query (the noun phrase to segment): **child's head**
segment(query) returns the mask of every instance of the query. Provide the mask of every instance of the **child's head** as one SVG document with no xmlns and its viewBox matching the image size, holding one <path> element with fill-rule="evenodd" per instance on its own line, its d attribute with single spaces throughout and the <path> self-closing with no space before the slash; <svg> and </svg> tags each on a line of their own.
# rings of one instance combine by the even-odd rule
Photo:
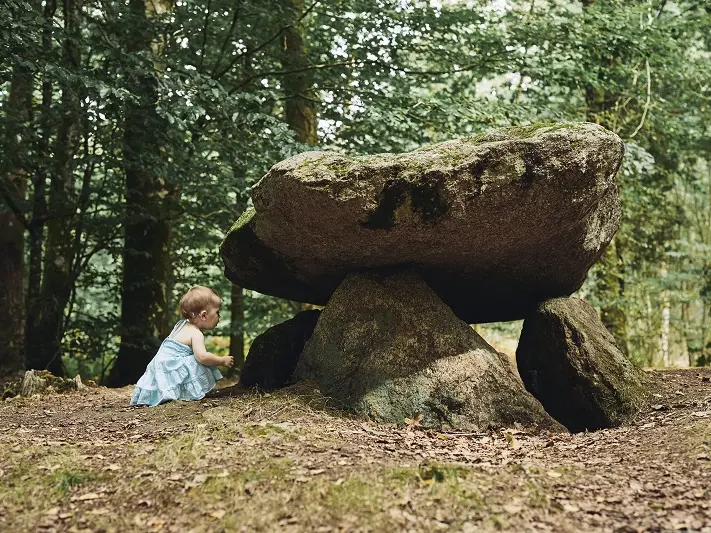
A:
<svg viewBox="0 0 711 533">
<path fill-rule="evenodd" d="M 188 290 L 181 299 L 179 304 L 181 315 L 201 329 L 208 330 L 212 329 L 217 325 L 220 315 L 221 299 L 216 292 L 209 288 L 204 286 L 195 286 Z"/>
</svg>

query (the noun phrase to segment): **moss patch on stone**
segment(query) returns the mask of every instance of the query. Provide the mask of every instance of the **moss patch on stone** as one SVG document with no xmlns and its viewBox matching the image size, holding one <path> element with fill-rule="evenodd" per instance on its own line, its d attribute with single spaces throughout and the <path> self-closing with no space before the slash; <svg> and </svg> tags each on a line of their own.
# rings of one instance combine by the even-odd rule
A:
<svg viewBox="0 0 711 533">
<path fill-rule="evenodd" d="M 257 211 L 252 207 L 248 207 L 240 216 L 230 229 L 230 231 L 234 231 L 239 229 L 249 223 L 253 218 Z"/>
<path fill-rule="evenodd" d="M 321 167 L 341 178 L 355 169 L 388 164 L 398 167 L 398 173 L 409 174 L 420 174 L 426 172 L 433 167 L 441 167 L 443 163 L 453 168 L 469 160 L 473 154 L 465 148 L 491 143 L 515 140 L 525 140 L 557 131 L 582 132 L 589 131 L 589 126 L 585 123 L 559 122 L 546 122 L 503 128 L 461 138 L 423 146 L 413 151 L 399 154 L 384 154 L 353 156 L 323 152 L 320 157 L 311 157 L 300 163 L 298 172 L 307 172 Z"/>
</svg>

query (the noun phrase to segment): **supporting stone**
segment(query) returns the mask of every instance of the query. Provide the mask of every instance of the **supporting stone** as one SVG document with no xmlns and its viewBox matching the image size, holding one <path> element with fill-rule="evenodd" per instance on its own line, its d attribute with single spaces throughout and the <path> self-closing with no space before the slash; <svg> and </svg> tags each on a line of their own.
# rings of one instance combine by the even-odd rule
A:
<svg viewBox="0 0 711 533">
<path fill-rule="evenodd" d="M 533 315 L 525 320 L 517 352 L 518 370 L 527 388 L 543 405 L 548 412 L 571 431 L 593 430 L 617 426 L 634 415 L 645 402 L 645 376 L 622 353 L 592 307 L 584 301 L 576 298 L 555 298 L 542 303 Z"/>
<path fill-rule="evenodd" d="M 456 317 L 454 313 L 416 273 L 409 271 L 350 274 L 330 299 L 300 357 L 293 380 L 313 380 L 325 396 L 332 397 L 347 410 L 363 414 L 381 423 L 402 423 L 404 419 L 421 414 L 421 423 L 427 427 L 447 427 L 485 429 L 519 424 L 554 430 L 564 430 L 525 389 L 509 361 L 490 346 L 468 325 Z"/>
<path fill-rule="evenodd" d="M 240 384 L 247 387 L 256 386 L 263 390 L 271 390 L 285 386 L 292 374 L 306 342 L 310 337 L 319 318 L 320 310 L 308 310 L 299 313 L 291 319 L 269 328 L 255 339 L 251 345 L 249 352 L 240 376 Z"/>
</svg>

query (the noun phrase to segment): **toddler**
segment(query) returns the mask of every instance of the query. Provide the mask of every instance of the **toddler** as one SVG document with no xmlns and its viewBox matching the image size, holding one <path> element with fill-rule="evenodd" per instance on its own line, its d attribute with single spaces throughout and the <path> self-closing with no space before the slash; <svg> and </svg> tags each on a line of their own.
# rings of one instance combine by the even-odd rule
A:
<svg viewBox="0 0 711 533">
<path fill-rule="evenodd" d="M 231 366 L 234 362 L 231 356 L 220 357 L 209 353 L 205 348 L 203 331 L 215 329 L 220 317 L 221 298 L 211 289 L 203 286 L 196 286 L 187 291 L 180 301 L 180 310 L 183 317 L 174 327 L 171 333 L 163 342 L 141 378 L 137 383 L 131 399 L 131 406 L 140 405 L 155 406 L 173 400 L 201 400 L 222 377 L 216 365 Z"/>
</svg>

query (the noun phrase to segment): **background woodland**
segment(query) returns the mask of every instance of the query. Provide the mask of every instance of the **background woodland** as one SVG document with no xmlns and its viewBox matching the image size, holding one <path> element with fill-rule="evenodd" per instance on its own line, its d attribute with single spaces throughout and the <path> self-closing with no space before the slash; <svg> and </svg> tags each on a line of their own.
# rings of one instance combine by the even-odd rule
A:
<svg viewBox="0 0 711 533">
<path fill-rule="evenodd" d="M 599 309 L 603 321 L 630 358 L 644 366 L 705 365 L 711 362 L 711 10 L 707 1 L 623 0 L 430 1 L 390 0 L 124 0 L 4 0 L 0 12 L 0 374 L 12 374 L 24 368 L 46 368 L 57 374 L 76 374 L 118 387 L 136 381 L 177 317 L 177 300 L 190 285 L 206 283 L 224 295 L 224 317 L 211 348 L 242 360 L 251 340 L 268 326 L 291 317 L 302 305 L 265 296 L 228 283 L 217 251 L 223 236 L 249 202 L 250 187 L 277 161 L 313 147 L 355 154 L 407 151 L 421 145 L 503 126 L 566 120 L 596 122 L 618 133 L 628 145 L 619 178 L 624 216 L 621 229 L 579 293 Z M 488 330 L 515 335 L 517 324 L 494 324 Z"/>
</svg>

